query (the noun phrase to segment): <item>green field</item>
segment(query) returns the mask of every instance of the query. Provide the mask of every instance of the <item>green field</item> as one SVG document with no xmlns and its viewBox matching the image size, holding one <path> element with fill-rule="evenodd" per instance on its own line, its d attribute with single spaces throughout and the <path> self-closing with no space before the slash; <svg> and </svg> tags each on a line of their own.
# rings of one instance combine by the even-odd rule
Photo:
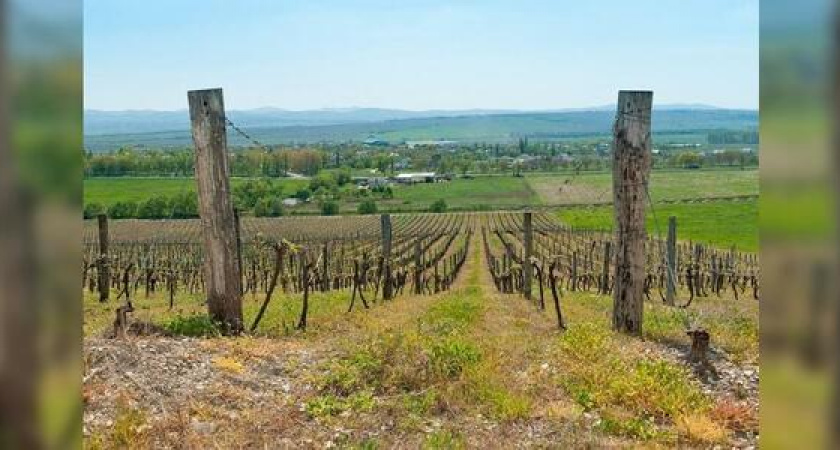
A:
<svg viewBox="0 0 840 450">
<path fill-rule="evenodd" d="M 655 218 L 648 207 L 647 220 L 648 233 L 664 237 L 667 232 L 667 222 L 669 215 L 677 218 L 678 239 L 684 241 L 700 241 L 727 248 L 735 244 L 740 251 L 758 251 L 758 201 L 751 200 L 738 202 L 724 201 L 690 204 L 660 204 L 655 206 Z M 579 207 L 562 209 L 558 214 L 563 221 L 575 227 L 608 230 L 613 228 L 613 206 L 600 206 L 598 207 Z"/>
<path fill-rule="evenodd" d="M 420 184 L 409 186 L 398 186 L 394 188 L 394 197 L 402 203 L 407 201 L 413 204 L 430 204 L 439 199 L 443 199 L 450 208 L 460 208 L 487 209 L 493 207 L 511 207 L 531 205 L 538 203 L 538 199 L 524 178 L 508 177 L 477 177 L 473 179 L 457 179 L 447 183 Z"/>
<path fill-rule="evenodd" d="M 649 184 L 653 201 L 665 200 L 743 195 L 757 195 L 759 190 L 758 170 L 752 169 L 742 170 L 735 169 L 731 170 L 697 170 L 653 171 Z M 556 175 L 536 175 L 527 177 L 528 182 L 543 204 L 572 204 L 611 201 L 612 173 L 603 173 L 592 173 Z"/>
<path fill-rule="evenodd" d="M 186 192 L 196 192 L 196 181 L 192 178 L 93 178 L 84 180 L 84 200 L 85 204 L 93 203 L 108 206 L 119 201 L 129 201 L 140 202 L 152 197 L 163 196 L 169 197 Z M 307 186 L 308 180 L 290 179 L 275 179 L 274 182 L 283 186 L 285 192 L 291 195 L 297 190 Z M 246 178 L 233 178 L 231 184 L 235 185 L 247 182 Z"/>
</svg>

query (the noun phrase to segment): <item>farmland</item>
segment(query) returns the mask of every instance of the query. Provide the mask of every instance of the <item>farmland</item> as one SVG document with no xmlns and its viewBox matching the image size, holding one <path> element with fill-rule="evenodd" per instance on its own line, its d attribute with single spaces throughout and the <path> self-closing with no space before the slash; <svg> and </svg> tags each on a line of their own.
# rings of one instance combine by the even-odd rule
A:
<svg viewBox="0 0 840 450">
<path fill-rule="evenodd" d="M 388 277 L 382 273 L 379 216 L 268 218 L 242 218 L 243 304 L 246 326 L 265 313 L 247 337 L 225 339 L 206 317 L 202 286 L 200 225 L 194 220 L 147 221 L 127 220 L 110 222 L 113 293 L 131 296 L 133 332 L 157 336 L 118 340 L 100 338 L 112 332 L 116 301 L 98 301 L 95 222 L 85 223 L 86 267 L 84 297 L 88 403 L 86 415 L 87 443 L 94 447 L 175 445 L 174 436 L 185 436 L 194 445 L 264 445 L 279 434 L 290 443 L 309 440 L 316 446 L 329 442 L 345 447 L 436 446 L 475 446 L 491 440 L 503 448 L 517 444 L 585 446 L 666 445 L 699 446 L 744 442 L 757 431 L 757 375 L 752 375 L 758 356 L 757 257 L 704 243 L 701 251 L 680 243 L 678 301 L 682 308 L 662 304 L 661 242 L 652 237 L 646 265 L 650 280 L 642 341 L 611 331 L 608 321 L 611 281 L 602 277 L 604 244 L 612 238 L 595 230 L 571 229 L 551 213 L 534 214 L 535 252 L 537 273 L 530 302 L 522 296 L 522 213 L 394 214 L 393 266 Z M 684 323 L 698 320 L 712 333 L 720 379 L 711 383 L 683 363 L 689 343 Z M 383 291 L 390 278 L 394 295 L 388 300 Z M 305 328 L 300 327 L 303 304 L 307 304 Z"/>
<path fill-rule="evenodd" d="M 611 202 L 611 174 L 605 172 L 591 173 L 572 173 L 534 174 L 523 177 L 502 176 L 476 176 L 472 179 L 456 179 L 451 182 L 408 186 L 393 186 L 393 198 L 377 200 L 382 211 L 426 211 L 433 202 L 442 199 L 457 210 L 486 210 L 512 208 L 527 206 L 554 206 Z M 758 170 L 731 169 L 727 170 L 696 170 L 654 171 L 651 180 L 651 196 L 654 201 L 663 201 L 734 196 L 754 196 L 758 194 Z M 95 203 L 106 206 L 123 201 L 141 202 L 154 197 L 169 196 L 195 191 L 195 181 L 191 178 L 127 178 L 93 178 L 84 180 L 84 200 L 86 204 Z M 272 182 L 281 188 L 283 195 L 290 196 L 309 185 L 307 180 L 272 178 Z M 339 201 L 341 213 L 354 213 L 359 202 L 364 199 L 353 195 L 353 189 L 348 186 Z M 302 205 L 298 212 L 311 214 L 319 211 L 315 205 Z M 233 187 L 247 182 L 248 178 L 232 178 Z"/>
</svg>

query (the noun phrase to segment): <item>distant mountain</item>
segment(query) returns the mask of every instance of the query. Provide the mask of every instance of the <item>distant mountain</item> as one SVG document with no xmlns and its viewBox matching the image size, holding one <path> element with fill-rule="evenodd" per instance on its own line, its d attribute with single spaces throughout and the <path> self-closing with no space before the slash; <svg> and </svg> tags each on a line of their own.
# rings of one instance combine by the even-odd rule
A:
<svg viewBox="0 0 840 450">
<path fill-rule="evenodd" d="M 232 121 L 242 127 L 262 127 L 313 126 L 358 123 L 429 117 L 450 117 L 470 115 L 482 115 L 514 112 L 507 110 L 445 110 L 413 111 L 378 108 L 350 108 L 297 111 L 266 107 L 249 110 L 230 110 L 227 114 Z M 189 130 L 189 115 L 187 110 L 171 111 L 137 110 L 117 111 L 85 110 L 84 135 L 94 135 Z"/>
<path fill-rule="evenodd" d="M 598 111 L 615 111 L 615 104 L 595 107 L 583 108 L 557 109 L 546 111 L 530 111 L 495 109 L 440 110 L 413 111 L 396 109 L 374 108 L 342 108 L 296 111 L 268 107 L 248 110 L 232 110 L 227 114 L 232 121 L 243 128 L 268 127 L 316 126 L 365 123 L 409 119 L 478 116 L 505 114 L 529 114 Z M 170 111 L 140 110 L 114 111 L 84 110 L 84 132 L 85 136 L 181 131 L 189 129 L 188 110 Z M 695 104 L 656 105 L 656 110 L 661 111 L 680 109 L 709 110 L 718 109 L 712 106 Z"/>
<path fill-rule="evenodd" d="M 342 111 L 330 110 L 300 112 L 268 109 L 229 112 L 231 119 L 255 138 L 266 144 L 326 142 L 360 142 L 373 135 L 392 142 L 411 140 L 446 139 L 467 142 L 505 142 L 522 136 L 538 139 L 555 139 L 609 135 L 615 114 L 613 107 L 603 109 L 577 110 L 556 112 L 440 111 L 415 112 L 394 110 L 367 109 Z M 87 111 L 88 117 L 95 117 L 101 129 L 103 123 L 110 123 L 110 130 L 120 129 L 126 131 L 85 135 L 85 147 L 94 152 L 109 151 L 124 146 L 152 148 L 185 147 L 191 145 L 191 139 L 185 117 L 182 126 L 172 127 L 176 112 L 165 113 L 136 111 L 121 113 L 106 113 Z M 653 112 L 652 124 L 654 133 L 703 133 L 709 130 L 756 130 L 758 125 L 758 112 L 754 110 L 733 110 L 709 108 L 687 109 L 666 105 L 657 107 Z M 246 141 L 235 133 L 229 131 L 228 139 L 231 146 L 249 145 Z M 376 120 L 378 117 L 402 116 L 395 119 Z M 143 126 L 136 125 L 142 119 Z"/>
</svg>

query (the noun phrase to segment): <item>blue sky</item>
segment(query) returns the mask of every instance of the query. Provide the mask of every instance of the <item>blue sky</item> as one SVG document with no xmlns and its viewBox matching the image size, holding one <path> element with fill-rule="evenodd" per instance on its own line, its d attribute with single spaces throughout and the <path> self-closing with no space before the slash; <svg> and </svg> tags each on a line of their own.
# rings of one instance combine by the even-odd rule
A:
<svg viewBox="0 0 840 450">
<path fill-rule="evenodd" d="M 556 109 L 612 104 L 619 89 L 653 89 L 656 103 L 703 103 L 726 107 L 758 108 L 758 0 L 604 0 L 582 1 L 540 0 L 124 0 L 84 0 L 85 101 L 87 109 L 184 109 L 189 88 L 224 87 L 227 109 L 245 109 L 269 106 L 290 109 L 380 107 L 418 110 L 485 108 L 520 109 Z"/>
</svg>

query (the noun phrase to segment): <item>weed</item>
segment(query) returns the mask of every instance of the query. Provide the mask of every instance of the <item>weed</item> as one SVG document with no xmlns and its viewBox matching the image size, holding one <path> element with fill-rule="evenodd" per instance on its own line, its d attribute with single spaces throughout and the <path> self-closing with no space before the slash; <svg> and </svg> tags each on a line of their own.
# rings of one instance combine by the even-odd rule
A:
<svg viewBox="0 0 840 450">
<path fill-rule="evenodd" d="M 220 325 L 208 316 L 204 315 L 180 316 L 179 314 L 164 326 L 169 332 L 175 335 L 198 337 L 215 336 L 217 337 L 221 335 Z"/>
<path fill-rule="evenodd" d="M 410 413 L 417 415 L 424 415 L 432 411 L 437 407 L 438 401 L 438 395 L 436 391 L 432 389 L 425 392 L 406 394 L 403 398 L 403 407 Z"/>
<path fill-rule="evenodd" d="M 627 418 L 606 414 L 601 417 L 598 428 L 605 433 L 616 436 L 620 436 L 643 440 L 651 440 L 665 436 L 651 419 L 647 419 L 634 417 L 627 417 Z"/>
<path fill-rule="evenodd" d="M 305 406 L 306 412 L 311 416 L 317 418 L 331 417 L 342 413 L 346 411 L 361 412 L 367 412 L 372 411 L 375 405 L 375 399 L 370 391 L 362 391 L 353 394 L 347 397 L 341 397 L 331 394 L 318 396 L 308 401 Z"/>
<path fill-rule="evenodd" d="M 448 338 L 438 342 L 432 342 L 428 351 L 429 360 L 432 371 L 437 375 L 444 378 L 453 378 L 459 376 L 465 368 L 470 366 L 480 361 L 481 357 L 481 352 L 476 346 L 460 338 Z"/>
<path fill-rule="evenodd" d="M 422 447 L 423 449 L 432 450 L 445 449 L 450 450 L 466 448 L 465 440 L 461 434 L 444 430 L 440 430 L 427 435 Z"/>
<path fill-rule="evenodd" d="M 213 364 L 217 369 L 231 373 L 238 374 L 243 372 L 244 368 L 242 364 L 238 361 L 232 358 L 228 357 L 218 357 L 213 360 Z"/>
<path fill-rule="evenodd" d="M 676 426 L 679 433 L 691 441 L 696 442 L 709 444 L 720 443 L 726 439 L 727 435 L 725 430 L 706 415 L 692 413 L 678 418 L 676 422 Z"/>
</svg>

